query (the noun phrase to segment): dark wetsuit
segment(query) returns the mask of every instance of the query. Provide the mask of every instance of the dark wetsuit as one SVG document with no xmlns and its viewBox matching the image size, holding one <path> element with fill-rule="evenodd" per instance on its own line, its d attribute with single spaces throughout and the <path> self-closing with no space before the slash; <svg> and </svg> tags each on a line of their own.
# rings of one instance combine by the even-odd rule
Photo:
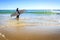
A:
<svg viewBox="0 0 60 40">
<path fill-rule="evenodd" d="M 18 7 L 16 10 L 19 15 L 16 16 L 16 18 L 19 18 L 20 13 L 19 12 Z"/>
</svg>

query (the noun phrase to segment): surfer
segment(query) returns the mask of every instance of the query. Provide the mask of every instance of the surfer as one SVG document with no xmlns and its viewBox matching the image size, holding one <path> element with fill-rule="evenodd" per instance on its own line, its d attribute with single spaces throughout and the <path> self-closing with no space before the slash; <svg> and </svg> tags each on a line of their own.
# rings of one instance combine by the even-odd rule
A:
<svg viewBox="0 0 60 40">
<path fill-rule="evenodd" d="M 15 17 L 19 19 L 20 14 L 24 13 L 25 10 L 24 9 L 22 10 L 18 10 L 18 8 L 17 8 L 15 13 L 11 14 L 11 17 L 15 16 L 17 16 Z"/>
<path fill-rule="evenodd" d="M 16 10 L 17 14 L 16 18 L 19 18 L 20 13 L 18 9 L 18 7 Z"/>
</svg>

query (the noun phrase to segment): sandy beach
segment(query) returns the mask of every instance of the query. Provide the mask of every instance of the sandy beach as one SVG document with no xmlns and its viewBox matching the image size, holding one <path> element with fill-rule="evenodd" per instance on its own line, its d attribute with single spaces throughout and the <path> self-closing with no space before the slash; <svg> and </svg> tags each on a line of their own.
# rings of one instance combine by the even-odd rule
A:
<svg viewBox="0 0 60 40">
<path fill-rule="evenodd" d="M 19 20 L 16 20 L 15 18 L 12 18 L 9 16 L 10 14 L 5 15 L 5 14 L 0 14 L 1 16 L 0 16 L 0 40 L 60 40 L 60 19 L 59 18 L 57 18 L 58 16 L 55 15 L 48 15 L 48 16 L 44 15 L 41 16 L 41 15 L 28 14 L 26 17 L 25 14 L 23 14 L 20 16 Z M 34 16 L 33 15 L 34 15 Z M 60 17 L 60 16 L 59 16 Z"/>
</svg>

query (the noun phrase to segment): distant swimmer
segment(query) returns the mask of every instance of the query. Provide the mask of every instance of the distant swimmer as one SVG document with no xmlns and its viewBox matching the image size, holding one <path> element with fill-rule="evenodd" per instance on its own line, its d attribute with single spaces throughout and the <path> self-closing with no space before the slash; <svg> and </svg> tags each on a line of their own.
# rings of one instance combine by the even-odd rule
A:
<svg viewBox="0 0 60 40">
<path fill-rule="evenodd" d="M 24 13 L 24 10 L 18 10 L 18 8 L 17 8 L 15 13 L 10 15 L 12 16 L 10 17 L 15 16 L 17 17 L 15 18 L 19 18 L 20 14 Z"/>
</svg>

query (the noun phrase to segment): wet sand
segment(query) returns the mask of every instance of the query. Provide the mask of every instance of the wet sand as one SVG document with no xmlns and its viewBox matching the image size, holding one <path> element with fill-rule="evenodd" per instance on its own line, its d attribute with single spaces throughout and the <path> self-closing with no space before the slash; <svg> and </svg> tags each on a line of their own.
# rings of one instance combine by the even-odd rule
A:
<svg viewBox="0 0 60 40">
<path fill-rule="evenodd" d="M 38 18 L 21 18 L 20 16 L 19 20 L 17 20 L 13 18 L 9 18 L 6 20 L 7 19 L 1 20 L 0 21 L 0 40 L 60 40 L 60 24 L 58 20 L 49 19 L 45 18 L 40 18 L 42 17 Z"/>
</svg>

